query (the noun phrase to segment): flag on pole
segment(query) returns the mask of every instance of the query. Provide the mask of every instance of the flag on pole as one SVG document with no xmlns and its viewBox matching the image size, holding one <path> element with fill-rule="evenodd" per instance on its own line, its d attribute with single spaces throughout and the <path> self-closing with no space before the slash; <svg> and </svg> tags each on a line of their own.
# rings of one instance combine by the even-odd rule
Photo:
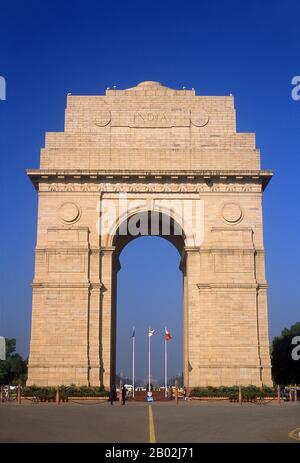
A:
<svg viewBox="0 0 300 463">
<path fill-rule="evenodd" d="M 155 331 L 156 330 L 151 330 L 150 326 L 148 330 L 148 335 L 149 337 L 153 336 L 153 335 Z"/>
<path fill-rule="evenodd" d="M 165 340 L 168 341 L 172 339 L 172 337 L 169 330 L 166 328 L 165 329 Z"/>
<path fill-rule="evenodd" d="M 167 343 L 172 337 L 169 330 L 165 327 L 164 337 L 165 339 L 164 345 L 165 355 L 165 397 L 167 397 L 168 385 L 168 366 L 167 351 Z"/>
<path fill-rule="evenodd" d="M 135 327 L 133 327 L 132 336 L 133 339 L 135 336 Z"/>
<path fill-rule="evenodd" d="M 151 385 L 151 337 L 153 336 L 154 332 L 154 330 L 151 330 L 150 326 L 149 325 L 148 332 L 148 391 L 147 400 L 153 400 L 152 396 Z"/>
</svg>

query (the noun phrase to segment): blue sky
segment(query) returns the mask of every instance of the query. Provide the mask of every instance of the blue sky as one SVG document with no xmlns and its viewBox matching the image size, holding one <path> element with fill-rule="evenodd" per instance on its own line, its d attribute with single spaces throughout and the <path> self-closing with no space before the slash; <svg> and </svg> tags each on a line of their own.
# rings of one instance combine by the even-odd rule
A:
<svg viewBox="0 0 300 463">
<path fill-rule="evenodd" d="M 264 223 L 267 277 L 270 285 L 269 298 L 270 336 L 276 335 L 285 327 L 299 320 L 299 230 L 300 102 L 291 98 L 291 78 L 300 74 L 300 39 L 299 22 L 300 6 L 298 1 L 213 1 L 113 1 L 13 1 L 1 3 L 0 54 L 0 73 L 7 81 L 7 101 L 0 101 L 1 228 L 0 335 L 16 337 L 19 351 L 25 355 L 28 351 L 31 311 L 31 288 L 36 230 L 37 196 L 25 174 L 25 168 L 39 166 L 39 149 L 43 146 L 45 131 L 62 131 L 67 94 L 102 94 L 107 86 L 130 87 L 144 80 L 157 80 L 173 88 L 194 87 L 199 95 L 235 95 L 238 132 L 256 132 L 258 146 L 261 150 L 263 168 L 275 169 L 275 174 L 264 195 Z M 130 358 L 121 357 L 121 346 L 127 346 L 130 328 L 142 314 L 133 290 L 133 284 L 141 286 L 149 296 L 143 309 L 160 329 L 167 318 L 176 336 L 173 340 L 170 373 L 177 373 L 181 368 L 181 357 L 174 340 L 180 339 L 181 309 L 181 282 L 176 251 L 165 241 L 144 238 L 133 242 L 123 251 L 119 290 L 119 320 L 127 327 L 118 337 L 119 347 L 118 364 L 125 373 L 130 373 Z M 162 369 L 160 362 L 161 347 L 157 336 L 154 375 L 160 378 Z M 145 376 L 145 360 L 141 343 L 138 376 Z M 160 262 L 160 272 L 155 274 L 154 259 Z M 162 294 L 162 277 L 168 290 Z M 143 262 L 138 258 L 143 253 Z"/>
</svg>

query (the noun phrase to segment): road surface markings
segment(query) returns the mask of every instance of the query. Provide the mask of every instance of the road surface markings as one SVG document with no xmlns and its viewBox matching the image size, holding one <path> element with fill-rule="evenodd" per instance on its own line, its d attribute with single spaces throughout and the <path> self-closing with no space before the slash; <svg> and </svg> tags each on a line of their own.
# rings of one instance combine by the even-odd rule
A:
<svg viewBox="0 0 300 463">
<path fill-rule="evenodd" d="M 153 414 L 151 405 L 150 404 L 148 408 L 149 412 L 149 442 L 152 443 L 156 443 L 155 431 L 154 424 Z"/>
<path fill-rule="evenodd" d="M 294 439 L 300 441 L 300 427 L 295 428 L 294 430 L 290 431 L 288 435 L 289 437 Z"/>
</svg>

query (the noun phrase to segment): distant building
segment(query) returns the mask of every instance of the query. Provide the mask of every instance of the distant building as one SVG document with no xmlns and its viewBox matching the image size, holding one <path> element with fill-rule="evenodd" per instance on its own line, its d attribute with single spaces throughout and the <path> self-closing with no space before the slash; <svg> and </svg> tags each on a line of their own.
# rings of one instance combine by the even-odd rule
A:
<svg viewBox="0 0 300 463">
<path fill-rule="evenodd" d="M 0 360 L 6 360 L 6 346 L 5 337 L 0 336 Z"/>
</svg>

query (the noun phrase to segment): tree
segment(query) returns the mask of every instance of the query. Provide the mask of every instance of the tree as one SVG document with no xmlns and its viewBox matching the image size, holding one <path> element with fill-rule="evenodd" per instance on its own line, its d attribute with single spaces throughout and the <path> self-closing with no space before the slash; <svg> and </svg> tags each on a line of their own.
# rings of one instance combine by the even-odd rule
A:
<svg viewBox="0 0 300 463">
<path fill-rule="evenodd" d="M 23 385 L 26 381 L 27 371 L 27 360 L 25 360 L 17 353 L 15 353 L 16 347 L 16 339 L 6 339 L 6 361 L 0 361 L 0 383 L 1 385 L 22 383 Z"/>
<path fill-rule="evenodd" d="M 300 335 L 300 322 L 297 322 L 288 329 L 286 328 L 282 331 L 280 337 L 275 337 L 272 343 L 272 350 L 271 354 L 272 364 L 272 375 L 276 384 L 284 385 L 295 384 L 300 384 L 300 360 L 294 360 L 292 357 L 292 350 L 296 347 L 292 343 L 293 338 Z"/>
<path fill-rule="evenodd" d="M 5 338 L 6 346 L 6 357 L 11 356 L 16 350 L 16 339 L 14 338 L 10 338 L 12 339 Z"/>
</svg>

